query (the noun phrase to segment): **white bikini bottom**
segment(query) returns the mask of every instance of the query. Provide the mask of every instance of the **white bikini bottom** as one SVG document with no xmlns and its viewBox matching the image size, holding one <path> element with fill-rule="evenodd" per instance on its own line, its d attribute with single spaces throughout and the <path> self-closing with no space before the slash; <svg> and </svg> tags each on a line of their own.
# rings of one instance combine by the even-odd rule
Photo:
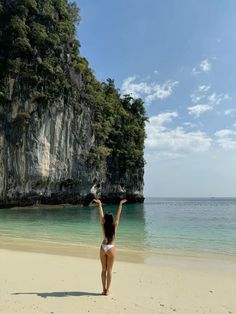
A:
<svg viewBox="0 0 236 314">
<path fill-rule="evenodd" d="M 105 252 L 106 252 L 113 247 L 115 246 L 112 244 L 101 244 L 102 247 Z"/>
</svg>

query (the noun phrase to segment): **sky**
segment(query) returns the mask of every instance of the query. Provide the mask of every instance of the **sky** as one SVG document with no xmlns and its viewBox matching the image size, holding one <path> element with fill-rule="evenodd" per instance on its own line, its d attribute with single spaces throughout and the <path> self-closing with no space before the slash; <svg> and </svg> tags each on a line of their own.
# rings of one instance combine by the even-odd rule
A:
<svg viewBox="0 0 236 314">
<path fill-rule="evenodd" d="M 145 159 L 144 193 L 145 197 L 236 197 L 236 191 L 236 0 L 217 1 L 213 0 L 119 0 L 115 1 L 105 0 L 76 0 L 80 10 L 81 20 L 77 32 L 81 45 L 81 54 L 87 58 L 97 78 L 104 81 L 108 78 L 113 79 L 123 95 L 129 93 L 134 97 L 142 97 L 150 121 L 146 124 Z"/>
</svg>

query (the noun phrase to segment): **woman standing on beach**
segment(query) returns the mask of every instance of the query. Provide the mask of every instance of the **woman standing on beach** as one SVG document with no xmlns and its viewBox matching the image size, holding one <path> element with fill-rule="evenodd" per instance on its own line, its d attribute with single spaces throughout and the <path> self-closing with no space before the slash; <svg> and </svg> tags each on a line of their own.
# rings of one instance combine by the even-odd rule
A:
<svg viewBox="0 0 236 314">
<path fill-rule="evenodd" d="M 121 200 L 118 209 L 115 220 L 112 213 L 106 213 L 104 214 L 101 201 L 94 199 L 94 202 L 99 205 L 100 221 L 102 228 L 103 236 L 103 240 L 100 249 L 100 258 L 102 266 L 101 278 L 103 287 L 103 295 L 109 295 L 109 288 L 111 283 L 112 273 L 112 269 L 115 257 L 115 246 L 114 244 L 115 234 L 118 226 L 123 204 L 128 201 L 125 199 Z"/>
</svg>

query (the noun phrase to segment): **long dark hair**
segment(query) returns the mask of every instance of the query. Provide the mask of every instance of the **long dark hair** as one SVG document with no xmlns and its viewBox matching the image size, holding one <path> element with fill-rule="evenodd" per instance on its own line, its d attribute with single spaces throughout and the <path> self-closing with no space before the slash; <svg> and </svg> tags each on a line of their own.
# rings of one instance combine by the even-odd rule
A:
<svg viewBox="0 0 236 314">
<path fill-rule="evenodd" d="M 107 239 L 109 244 L 114 239 L 115 235 L 115 229 L 114 218 L 112 213 L 105 213 L 104 218 L 104 228 L 105 236 Z"/>
</svg>

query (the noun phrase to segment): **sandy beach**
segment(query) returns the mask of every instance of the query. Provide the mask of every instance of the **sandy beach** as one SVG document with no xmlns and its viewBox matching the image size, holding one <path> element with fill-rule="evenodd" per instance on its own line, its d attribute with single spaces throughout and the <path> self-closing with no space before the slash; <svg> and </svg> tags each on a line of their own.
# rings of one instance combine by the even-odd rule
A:
<svg viewBox="0 0 236 314">
<path fill-rule="evenodd" d="M 68 313 L 72 314 L 85 313 L 104 314 L 131 313 L 179 313 L 183 314 L 200 313 L 228 314 L 236 313 L 236 265 L 233 261 L 179 257 L 161 257 L 160 262 L 152 265 L 137 263 L 117 261 L 114 265 L 113 272 L 113 278 L 110 296 L 101 296 L 100 267 L 100 262 L 98 258 L 85 258 L 70 256 L 0 249 L 0 270 L 1 274 L 0 299 L 0 313 L 7 314 L 28 314 L 34 313 L 63 314 Z"/>
</svg>

